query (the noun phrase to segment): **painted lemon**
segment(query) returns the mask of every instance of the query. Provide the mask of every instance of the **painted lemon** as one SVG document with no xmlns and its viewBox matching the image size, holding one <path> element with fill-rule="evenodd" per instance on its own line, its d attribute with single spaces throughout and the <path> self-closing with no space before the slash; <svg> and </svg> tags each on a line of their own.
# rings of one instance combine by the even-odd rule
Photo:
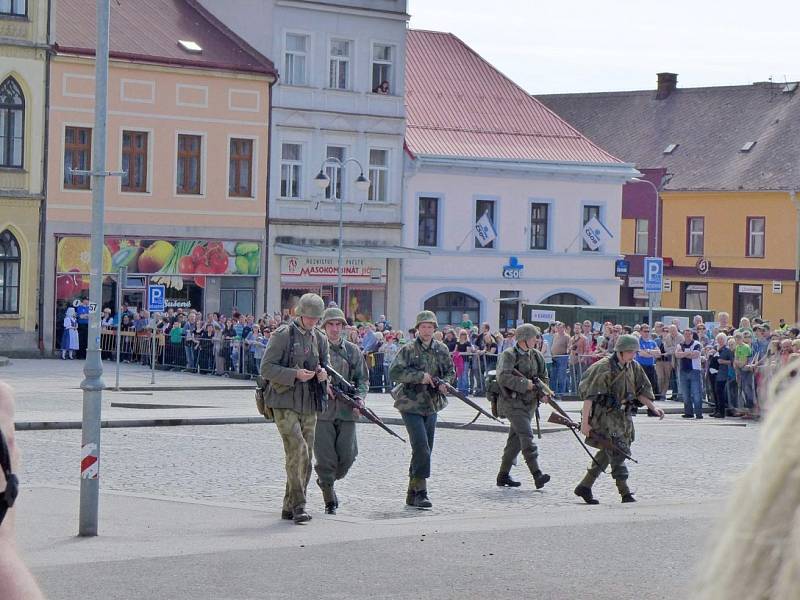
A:
<svg viewBox="0 0 800 600">
<path fill-rule="evenodd" d="M 86 274 L 90 274 L 91 250 L 91 242 L 90 238 L 77 237 L 66 237 L 59 240 L 57 251 L 59 272 L 66 273 L 73 271 Z M 103 273 L 110 273 L 112 269 L 112 256 L 108 249 L 104 244 L 103 249 Z"/>
</svg>

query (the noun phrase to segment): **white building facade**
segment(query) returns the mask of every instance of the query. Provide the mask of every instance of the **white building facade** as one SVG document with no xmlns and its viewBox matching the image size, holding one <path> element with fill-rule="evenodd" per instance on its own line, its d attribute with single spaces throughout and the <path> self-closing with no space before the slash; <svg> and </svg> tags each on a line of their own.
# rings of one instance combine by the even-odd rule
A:
<svg viewBox="0 0 800 600">
<path fill-rule="evenodd" d="M 436 312 L 440 325 L 461 323 L 463 313 L 474 323 L 488 322 L 494 330 L 516 326 L 525 303 L 618 305 L 620 280 L 615 277 L 615 261 L 619 258 L 622 188 L 625 181 L 639 172 L 602 150 L 514 84 L 451 34 L 410 30 L 407 45 L 407 103 L 408 119 L 403 244 L 432 254 L 425 260 L 406 260 L 403 264 L 401 324 L 413 324 L 414 315 L 423 308 Z M 594 217 L 609 230 L 599 247 L 594 249 L 583 243 L 583 227 Z M 491 223 L 497 238 L 482 246 L 475 234 L 477 222 L 483 217 Z"/>
<path fill-rule="evenodd" d="M 420 253 L 402 247 L 401 203 L 405 113 L 404 102 L 406 23 L 406 0 L 363 0 L 323 1 L 287 0 L 203 0 L 203 5 L 252 46 L 273 60 L 281 76 L 273 91 L 269 197 L 267 310 L 290 311 L 301 294 L 311 291 L 321 294 L 326 301 L 338 300 L 339 262 L 339 223 L 341 215 L 343 248 L 342 309 L 356 321 L 377 319 L 382 313 L 395 320 L 399 315 L 400 259 Z M 329 179 L 329 186 L 322 190 L 314 180 L 322 168 Z M 362 169 L 370 183 L 368 191 L 355 186 Z M 336 162 L 323 163 L 329 156 L 345 164 L 340 167 Z"/>
</svg>

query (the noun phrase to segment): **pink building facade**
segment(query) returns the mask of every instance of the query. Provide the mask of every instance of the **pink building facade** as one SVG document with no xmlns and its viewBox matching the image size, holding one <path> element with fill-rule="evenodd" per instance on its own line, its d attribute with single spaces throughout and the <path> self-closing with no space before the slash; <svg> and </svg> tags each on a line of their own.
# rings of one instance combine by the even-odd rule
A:
<svg viewBox="0 0 800 600">
<path fill-rule="evenodd" d="M 144 307 L 146 285 L 157 282 L 166 286 L 167 306 L 231 313 L 235 308 L 247 313 L 263 312 L 265 283 L 264 253 L 269 143 L 270 92 L 276 76 L 271 64 L 191 3 L 152 1 L 163 5 L 161 12 L 136 14 L 134 3 L 112 4 L 111 55 L 108 88 L 107 168 L 126 174 L 107 178 L 105 194 L 105 237 L 103 298 L 98 302 L 116 314 L 116 287 L 122 284 L 123 300 L 130 306 Z M 91 181 L 70 171 L 91 168 L 95 98 L 93 12 L 59 4 L 56 54 L 51 62 L 45 245 L 45 348 L 58 348 L 63 311 L 88 293 L 88 262 L 92 196 Z M 148 43 L 147 31 L 157 13 L 162 47 Z M 117 282 L 120 267 L 127 267 L 127 280 Z"/>
</svg>

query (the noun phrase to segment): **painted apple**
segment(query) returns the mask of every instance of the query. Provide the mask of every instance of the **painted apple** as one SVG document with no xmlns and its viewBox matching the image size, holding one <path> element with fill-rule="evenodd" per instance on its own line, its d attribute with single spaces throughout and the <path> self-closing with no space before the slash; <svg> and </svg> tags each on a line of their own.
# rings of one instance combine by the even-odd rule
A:
<svg viewBox="0 0 800 600">
<path fill-rule="evenodd" d="M 138 259 L 138 272 L 145 273 L 155 273 L 164 267 L 171 257 L 174 251 L 174 246 L 168 242 L 163 240 L 158 240 L 144 250 Z"/>
<path fill-rule="evenodd" d="M 80 290 L 80 284 L 76 281 L 76 277 L 72 275 L 59 275 L 56 280 L 56 291 L 57 299 L 69 299 L 76 295 Z"/>
<path fill-rule="evenodd" d="M 184 274 L 191 274 L 195 272 L 195 264 L 191 256 L 184 256 L 179 259 L 178 264 L 178 269 L 179 273 Z"/>
</svg>

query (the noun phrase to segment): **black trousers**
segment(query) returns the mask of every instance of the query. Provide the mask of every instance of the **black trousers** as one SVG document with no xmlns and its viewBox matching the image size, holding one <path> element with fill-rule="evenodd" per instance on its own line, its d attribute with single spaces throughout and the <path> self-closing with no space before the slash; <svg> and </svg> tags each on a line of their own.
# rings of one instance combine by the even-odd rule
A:
<svg viewBox="0 0 800 600">
<path fill-rule="evenodd" d="M 723 378 L 718 376 L 715 380 L 715 409 L 717 414 L 725 417 L 727 405 L 727 378 Z"/>
<path fill-rule="evenodd" d="M 79 359 L 84 359 L 86 358 L 88 343 L 88 322 L 86 323 L 78 322 L 78 332 L 79 348 L 75 356 Z"/>
</svg>

